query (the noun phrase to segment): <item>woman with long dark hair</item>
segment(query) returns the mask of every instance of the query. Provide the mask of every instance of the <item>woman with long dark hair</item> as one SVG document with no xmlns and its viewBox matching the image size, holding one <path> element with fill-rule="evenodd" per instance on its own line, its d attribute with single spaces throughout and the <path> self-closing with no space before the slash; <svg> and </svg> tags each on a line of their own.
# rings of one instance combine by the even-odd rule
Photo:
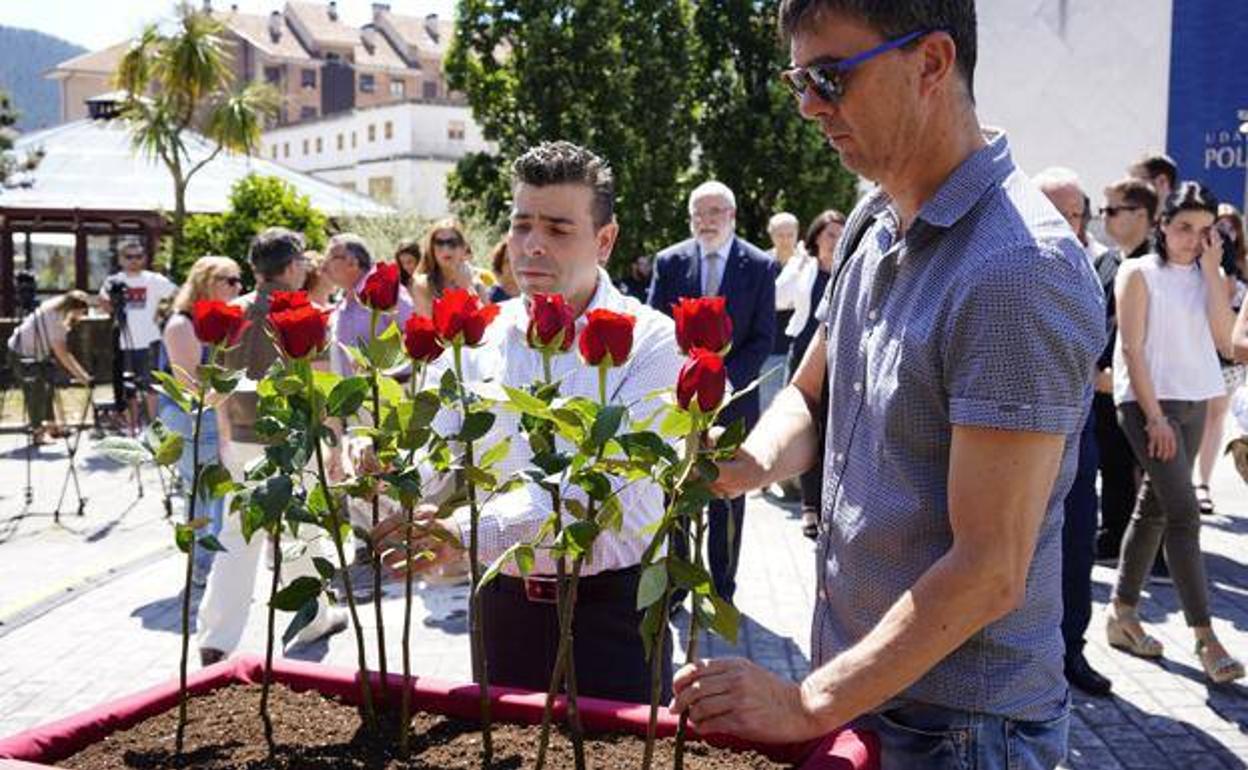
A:
<svg viewBox="0 0 1248 770">
<path fill-rule="evenodd" d="M 1226 392 L 1217 356 L 1233 357 L 1232 332 L 1234 321 L 1221 268 L 1222 244 L 1213 227 L 1218 204 L 1209 191 L 1197 182 L 1182 182 L 1165 202 L 1155 235 L 1155 253 L 1122 264 L 1115 285 L 1119 330 L 1114 353 L 1114 395 L 1120 423 L 1146 475 L 1122 544 L 1117 581 L 1106 624 L 1109 644 L 1141 657 L 1157 658 L 1163 655 L 1163 644 L 1143 630 L 1137 611 L 1141 591 L 1163 539 L 1166 558 L 1188 626 L 1192 627 L 1201 664 L 1212 683 L 1224 683 L 1244 676 L 1244 666 L 1217 640 L 1211 625 L 1208 581 L 1199 542 L 1200 512 L 1192 481 L 1193 464 L 1200 444 L 1209 400 Z"/>
</svg>

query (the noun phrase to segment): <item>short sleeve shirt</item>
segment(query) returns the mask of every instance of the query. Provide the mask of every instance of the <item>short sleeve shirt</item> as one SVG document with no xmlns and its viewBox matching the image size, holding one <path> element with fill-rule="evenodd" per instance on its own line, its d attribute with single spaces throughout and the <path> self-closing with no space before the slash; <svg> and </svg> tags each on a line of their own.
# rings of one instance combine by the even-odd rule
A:
<svg viewBox="0 0 1248 770">
<path fill-rule="evenodd" d="M 174 295 L 178 287 L 166 277 L 156 272 L 144 270 L 138 276 L 131 276 L 123 272 L 111 275 L 100 293 L 102 299 L 108 299 L 107 286 L 109 281 L 120 280 L 126 284 L 126 324 L 128 333 L 121 343 L 123 348 L 129 350 L 146 349 L 160 339 L 160 329 L 156 321 L 156 312 L 161 301 Z"/>
<path fill-rule="evenodd" d="M 896 602 L 953 545 L 947 498 L 952 431 L 955 425 L 1057 434 L 1067 437 L 1060 472 L 1048 501 L 1021 608 L 982 629 L 890 703 L 915 702 L 1024 720 L 1055 718 L 1066 698 L 1061 635 L 1061 505 L 1074 477 L 1079 433 L 1089 408 L 1094 360 L 1105 344 L 1103 295 L 1090 260 L 1056 210 L 1013 164 L 1005 136 L 998 135 L 959 166 L 924 206 L 903 236 L 889 198 L 879 191 L 857 206 L 845 233 L 864 232 L 820 309 L 828 341 L 829 400 L 822 521 L 818 552 L 819 589 L 812 634 L 816 666 L 861 640 Z"/>
</svg>

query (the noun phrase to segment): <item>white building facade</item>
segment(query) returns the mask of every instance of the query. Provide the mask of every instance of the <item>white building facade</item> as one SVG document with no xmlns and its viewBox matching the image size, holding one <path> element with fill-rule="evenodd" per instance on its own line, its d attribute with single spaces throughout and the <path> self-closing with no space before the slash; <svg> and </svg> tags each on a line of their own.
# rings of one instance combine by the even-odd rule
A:
<svg viewBox="0 0 1248 770">
<path fill-rule="evenodd" d="M 492 150 L 466 106 L 415 102 L 367 108 L 265 132 L 261 145 L 263 157 L 402 209 L 435 219 L 450 212 L 446 189 L 446 179 L 458 160 L 469 153 Z"/>
</svg>

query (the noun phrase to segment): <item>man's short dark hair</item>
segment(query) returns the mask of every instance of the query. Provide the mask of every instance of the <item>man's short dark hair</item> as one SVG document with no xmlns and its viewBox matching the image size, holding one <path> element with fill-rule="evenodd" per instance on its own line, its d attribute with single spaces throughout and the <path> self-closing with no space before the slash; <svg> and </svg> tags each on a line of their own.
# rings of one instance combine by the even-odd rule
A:
<svg viewBox="0 0 1248 770">
<path fill-rule="evenodd" d="M 372 258 L 365 242 L 360 236 L 352 233 L 341 233 L 332 237 L 326 249 L 327 255 L 335 249 L 340 247 L 353 258 L 359 268 L 366 272 L 372 268 Z"/>
<path fill-rule="evenodd" d="M 1111 184 L 1106 189 L 1107 194 L 1111 192 L 1121 196 L 1124 202 L 1128 205 L 1142 207 L 1151 223 L 1158 208 L 1159 197 L 1156 190 L 1151 183 L 1134 177 L 1127 177 Z"/>
<path fill-rule="evenodd" d="M 580 184 L 589 187 L 593 193 L 592 214 L 595 227 L 600 228 L 611 222 L 614 216 L 614 176 L 609 164 L 602 158 L 585 148 L 567 141 L 542 142 L 524 153 L 513 164 L 513 189 L 521 183 L 536 187 L 564 184 Z"/>
<path fill-rule="evenodd" d="M 1172 190 L 1178 183 L 1178 167 L 1174 160 L 1167 155 L 1159 153 L 1144 156 L 1134 164 L 1133 168 L 1141 170 L 1151 180 L 1159 176 L 1166 177 Z"/>
<path fill-rule="evenodd" d="M 305 249 L 303 236 L 295 231 L 280 227 L 269 227 L 254 237 L 249 248 L 249 260 L 255 272 L 265 279 L 270 280 L 284 272 L 294 259 L 300 257 Z"/>
<path fill-rule="evenodd" d="M 977 58 L 977 22 L 975 0 L 782 0 L 778 16 L 780 35 L 787 45 L 798 31 L 814 21 L 820 13 L 830 12 L 858 18 L 874 29 L 885 39 L 894 39 L 918 30 L 936 31 L 943 30 L 951 36 L 956 46 L 956 66 L 966 85 L 968 95 L 973 99 L 973 79 Z"/>
</svg>

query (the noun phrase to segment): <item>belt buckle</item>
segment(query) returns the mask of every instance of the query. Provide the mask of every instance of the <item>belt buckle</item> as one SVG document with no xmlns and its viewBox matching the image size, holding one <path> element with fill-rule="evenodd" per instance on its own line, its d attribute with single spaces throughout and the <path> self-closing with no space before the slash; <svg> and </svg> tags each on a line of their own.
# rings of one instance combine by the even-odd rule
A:
<svg viewBox="0 0 1248 770">
<path fill-rule="evenodd" d="M 526 599 L 531 602 L 553 604 L 557 603 L 558 598 L 557 577 L 533 576 L 523 578 L 524 590 Z"/>
</svg>

